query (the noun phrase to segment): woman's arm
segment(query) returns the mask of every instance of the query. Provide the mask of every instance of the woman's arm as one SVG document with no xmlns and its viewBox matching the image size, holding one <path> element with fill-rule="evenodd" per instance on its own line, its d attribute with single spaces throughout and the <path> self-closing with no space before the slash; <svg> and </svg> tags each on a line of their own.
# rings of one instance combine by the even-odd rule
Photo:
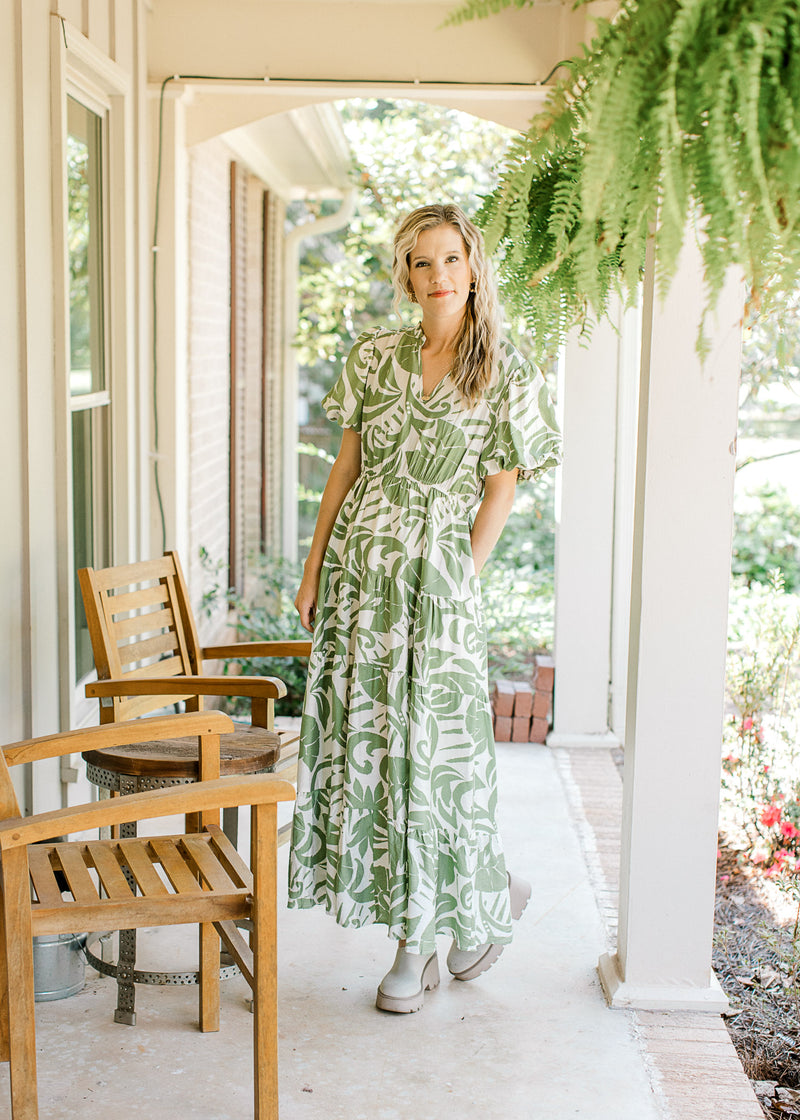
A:
<svg viewBox="0 0 800 1120">
<path fill-rule="evenodd" d="M 295 601 L 303 627 L 310 632 L 313 628 L 321 568 L 334 523 L 345 498 L 360 474 L 361 464 L 361 434 L 353 429 L 344 429 L 339 452 L 333 465 L 323 493 L 310 550 L 304 566 L 304 573 Z"/>
<path fill-rule="evenodd" d="M 514 469 L 489 475 L 485 479 L 484 496 L 480 504 L 471 532 L 472 551 L 476 574 L 479 574 L 501 533 L 513 505 L 518 471 Z"/>
</svg>

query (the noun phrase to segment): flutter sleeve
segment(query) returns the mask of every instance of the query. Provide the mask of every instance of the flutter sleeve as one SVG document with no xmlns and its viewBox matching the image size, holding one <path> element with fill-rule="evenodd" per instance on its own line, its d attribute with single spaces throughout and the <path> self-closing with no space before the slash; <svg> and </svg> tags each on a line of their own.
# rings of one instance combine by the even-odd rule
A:
<svg viewBox="0 0 800 1120">
<path fill-rule="evenodd" d="M 492 401 L 491 423 L 479 462 L 479 477 L 518 468 L 518 479 L 532 480 L 561 462 L 561 436 L 550 397 L 543 376 L 536 366 L 518 355 L 504 363 L 497 392 Z"/>
<path fill-rule="evenodd" d="M 361 334 L 352 348 L 346 360 L 342 373 L 327 395 L 323 398 L 322 405 L 329 419 L 346 428 L 361 431 L 361 421 L 367 374 L 374 365 L 376 356 L 374 340 L 375 332 L 368 331 Z"/>
</svg>

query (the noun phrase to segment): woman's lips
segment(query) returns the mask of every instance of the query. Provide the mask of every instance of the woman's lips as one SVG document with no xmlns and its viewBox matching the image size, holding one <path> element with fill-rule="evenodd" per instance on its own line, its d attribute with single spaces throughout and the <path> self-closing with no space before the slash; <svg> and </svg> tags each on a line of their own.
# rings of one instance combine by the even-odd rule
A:
<svg viewBox="0 0 800 1120">
<path fill-rule="evenodd" d="M 438 298 L 453 294 L 451 291 L 437 291 L 430 293 L 430 298 Z"/>
</svg>

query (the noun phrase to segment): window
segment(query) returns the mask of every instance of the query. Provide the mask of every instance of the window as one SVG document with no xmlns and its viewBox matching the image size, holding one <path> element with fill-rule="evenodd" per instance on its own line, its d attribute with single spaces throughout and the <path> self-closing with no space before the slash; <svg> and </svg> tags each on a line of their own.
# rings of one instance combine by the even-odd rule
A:
<svg viewBox="0 0 800 1120">
<path fill-rule="evenodd" d="M 72 97 L 67 98 L 67 222 L 69 305 L 69 405 L 71 414 L 72 468 L 72 517 L 75 612 L 75 659 L 76 681 L 93 669 L 93 656 L 77 578 L 78 569 L 85 566 L 104 567 L 111 562 L 110 412 L 106 328 L 106 299 L 103 117 Z"/>
</svg>

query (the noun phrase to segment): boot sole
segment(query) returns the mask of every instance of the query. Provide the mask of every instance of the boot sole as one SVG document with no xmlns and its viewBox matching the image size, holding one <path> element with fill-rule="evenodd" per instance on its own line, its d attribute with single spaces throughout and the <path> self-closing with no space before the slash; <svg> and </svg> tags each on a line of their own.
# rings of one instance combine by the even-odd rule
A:
<svg viewBox="0 0 800 1120">
<path fill-rule="evenodd" d="M 503 952 L 504 945 L 500 944 L 489 944 L 485 952 L 481 958 L 468 968 L 458 973 L 454 972 L 450 969 L 454 979 L 461 981 L 470 981 L 490 969 Z"/>
<path fill-rule="evenodd" d="M 405 997 L 387 996 L 379 986 L 376 1001 L 376 1007 L 381 1010 L 401 1014 L 418 1012 L 424 1005 L 425 992 L 434 990 L 440 985 L 440 976 L 437 956 L 433 956 L 425 966 L 422 976 L 421 987 L 418 992 L 411 996 Z"/>
<path fill-rule="evenodd" d="M 511 915 L 513 920 L 518 920 L 526 908 L 531 897 L 532 891 L 531 885 L 524 880 L 514 876 L 509 871 L 508 875 Z M 490 944 L 481 958 L 467 969 L 460 972 L 455 972 L 448 966 L 449 970 L 455 979 L 463 981 L 469 981 L 489 970 L 502 953 L 504 945 Z"/>
</svg>

